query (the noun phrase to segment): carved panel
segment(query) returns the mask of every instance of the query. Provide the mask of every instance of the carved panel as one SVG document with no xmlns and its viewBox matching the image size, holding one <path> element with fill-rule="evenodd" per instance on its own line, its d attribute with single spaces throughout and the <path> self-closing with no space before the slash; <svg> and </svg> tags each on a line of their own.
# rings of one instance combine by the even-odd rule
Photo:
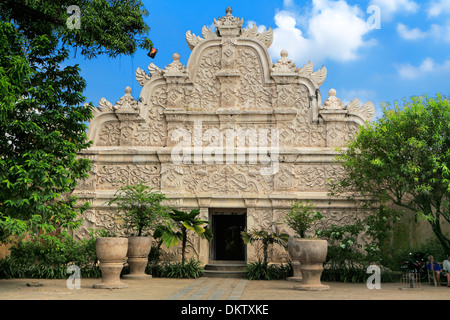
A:
<svg viewBox="0 0 450 320">
<path fill-rule="evenodd" d="M 120 127 L 120 122 L 118 121 L 110 121 L 102 124 L 97 139 L 97 146 L 118 146 L 119 144 L 121 132 Z"/>
<path fill-rule="evenodd" d="M 268 194 L 273 191 L 273 184 L 270 177 L 260 175 L 261 166 L 255 165 L 226 165 L 198 165 L 184 166 L 184 174 L 183 181 L 186 192 L 193 193 L 202 193 L 209 192 L 215 194 L 240 194 L 247 193 Z"/>
<path fill-rule="evenodd" d="M 160 175 L 160 166 L 159 162 L 154 164 L 142 165 L 99 165 L 97 175 L 97 179 L 96 184 L 98 189 L 108 189 L 115 190 L 119 188 L 120 186 L 130 184 L 135 184 L 141 181 L 145 184 L 155 188 L 159 187 Z"/>
<path fill-rule="evenodd" d="M 263 77 L 262 72 L 261 61 L 255 49 L 247 47 L 239 47 L 237 55 L 236 68 L 242 76 L 238 88 L 238 103 L 241 109 L 250 110 L 269 110 L 272 106 L 272 87 L 264 87 L 262 81 Z"/>
<path fill-rule="evenodd" d="M 213 47 L 205 50 L 199 60 L 197 72 L 194 79 L 194 85 L 195 89 L 187 98 L 188 105 L 190 105 L 192 101 L 200 103 L 194 105 L 194 107 L 204 111 L 215 110 L 219 107 L 220 89 L 220 83 L 215 74 L 221 69 L 221 52 L 220 47 Z"/>
</svg>

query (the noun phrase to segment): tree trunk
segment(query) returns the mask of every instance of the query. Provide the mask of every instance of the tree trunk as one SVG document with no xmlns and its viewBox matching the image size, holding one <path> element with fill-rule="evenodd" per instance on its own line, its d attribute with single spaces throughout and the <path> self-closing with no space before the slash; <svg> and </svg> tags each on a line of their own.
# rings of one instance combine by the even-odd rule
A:
<svg viewBox="0 0 450 320">
<path fill-rule="evenodd" d="M 182 232 L 183 236 L 182 243 L 182 263 L 184 266 L 185 262 L 185 252 L 187 240 L 187 229 L 184 227 L 183 226 Z"/>
<path fill-rule="evenodd" d="M 450 252 L 450 240 L 446 238 L 444 234 L 442 232 L 439 219 L 439 215 L 437 215 L 438 218 L 433 222 L 430 221 L 431 226 L 434 233 L 443 246 L 446 252 Z"/>
<path fill-rule="evenodd" d="M 263 241 L 263 248 L 264 260 L 264 264 L 267 265 L 268 255 L 268 243 L 265 241 Z"/>
</svg>

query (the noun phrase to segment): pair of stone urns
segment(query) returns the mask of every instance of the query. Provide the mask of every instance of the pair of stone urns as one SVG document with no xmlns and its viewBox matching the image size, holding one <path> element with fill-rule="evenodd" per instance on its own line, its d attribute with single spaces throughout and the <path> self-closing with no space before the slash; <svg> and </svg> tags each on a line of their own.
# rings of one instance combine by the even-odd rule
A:
<svg viewBox="0 0 450 320">
<path fill-rule="evenodd" d="M 151 277 L 145 273 L 152 242 L 152 237 L 109 238 L 97 238 L 96 248 L 102 274 L 102 282 L 98 284 L 94 284 L 94 288 L 102 288 L 106 289 L 125 288 L 129 285 L 121 281 L 120 276 L 124 264 L 127 259 L 131 272 L 123 277 L 127 279 L 143 279 Z M 326 290 L 330 287 L 322 284 L 320 279 L 327 253 L 327 241 L 315 239 L 298 239 L 290 236 L 288 244 L 288 251 L 292 261 L 294 269 L 294 276 L 289 280 L 299 281 L 299 284 L 294 286 L 294 289 L 301 290 Z"/>
<path fill-rule="evenodd" d="M 140 279 L 151 278 L 151 275 L 147 275 L 145 271 L 148 261 L 148 256 L 150 252 L 152 243 L 152 237 L 130 237 L 126 238 L 120 237 L 100 237 L 96 239 L 96 249 L 97 257 L 100 262 L 100 267 L 102 275 L 102 283 L 94 284 L 93 288 L 106 289 L 116 289 L 129 287 L 127 283 L 122 282 L 120 276 L 125 263 L 128 262 L 130 273 L 123 276 L 126 279 Z"/>
</svg>

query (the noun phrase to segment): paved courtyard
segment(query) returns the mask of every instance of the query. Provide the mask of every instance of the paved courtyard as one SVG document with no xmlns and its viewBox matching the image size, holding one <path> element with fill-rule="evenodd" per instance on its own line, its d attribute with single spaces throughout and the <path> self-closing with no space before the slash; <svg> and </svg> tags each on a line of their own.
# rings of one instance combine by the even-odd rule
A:
<svg viewBox="0 0 450 320">
<path fill-rule="evenodd" d="M 126 289 L 94 289 L 93 284 L 101 282 L 101 279 L 81 279 L 80 289 L 68 289 L 66 280 L 14 279 L 0 281 L 0 300 L 182 300 L 186 301 L 203 300 L 225 300 L 229 301 L 236 300 L 450 300 L 450 287 L 436 287 L 424 284 L 418 289 L 399 289 L 405 287 L 400 283 L 382 283 L 380 289 L 368 289 L 366 284 L 323 283 L 330 286 L 330 290 L 317 292 L 311 291 L 301 291 L 292 289 L 295 283 L 290 281 L 254 281 L 243 279 L 217 278 L 209 278 L 204 277 L 197 279 L 173 279 L 155 278 L 143 280 L 122 280 L 130 285 Z"/>
</svg>

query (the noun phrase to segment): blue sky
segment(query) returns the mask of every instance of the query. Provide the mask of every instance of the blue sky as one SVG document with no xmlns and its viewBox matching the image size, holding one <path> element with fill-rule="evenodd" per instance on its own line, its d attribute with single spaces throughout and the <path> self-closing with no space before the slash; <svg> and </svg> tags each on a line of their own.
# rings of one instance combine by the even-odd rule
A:
<svg viewBox="0 0 450 320">
<path fill-rule="evenodd" d="M 139 67 L 146 71 L 151 61 L 161 69 L 171 63 L 173 53 L 178 52 L 181 56 L 181 61 L 185 66 L 191 52 L 184 37 L 188 30 L 199 36 L 204 25 L 211 27 L 214 19 L 223 16 L 228 5 L 233 8 L 233 15 L 244 19 L 244 28 L 254 23 L 261 29 L 271 27 L 274 31 L 274 41 L 269 51 L 274 62 L 280 58 L 280 50 L 287 49 L 290 58 L 300 67 L 312 60 L 315 71 L 325 65 L 329 74 L 321 89 L 323 100 L 327 98 L 329 89 L 336 88 L 338 98 L 347 103 L 356 96 L 363 104 L 370 99 L 375 105 L 379 117 L 381 102 L 391 103 L 416 95 L 435 96 L 437 92 L 448 96 L 450 88 L 450 0 L 363 0 L 283 0 L 274 1 L 262 0 L 192 1 L 170 0 L 142 1 L 150 14 L 145 19 L 151 29 L 149 36 L 158 50 L 155 60 L 148 57 L 147 52 L 139 51 L 132 56 L 124 56 L 113 59 L 106 57 L 99 57 L 93 60 L 84 60 L 81 56 L 71 58 L 71 63 L 78 63 L 87 82 L 86 96 L 88 101 L 97 106 L 102 96 L 114 104 L 124 93 L 124 87 L 131 86 L 132 94 L 137 100 L 141 89 L 135 78 L 135 71 Z M 380 22 L 379 29 L 369 27 L 372 22 Z M 379 9 L 380 20 L 376 19 L 376 12 L 368 8 Z"/>
</svg>

